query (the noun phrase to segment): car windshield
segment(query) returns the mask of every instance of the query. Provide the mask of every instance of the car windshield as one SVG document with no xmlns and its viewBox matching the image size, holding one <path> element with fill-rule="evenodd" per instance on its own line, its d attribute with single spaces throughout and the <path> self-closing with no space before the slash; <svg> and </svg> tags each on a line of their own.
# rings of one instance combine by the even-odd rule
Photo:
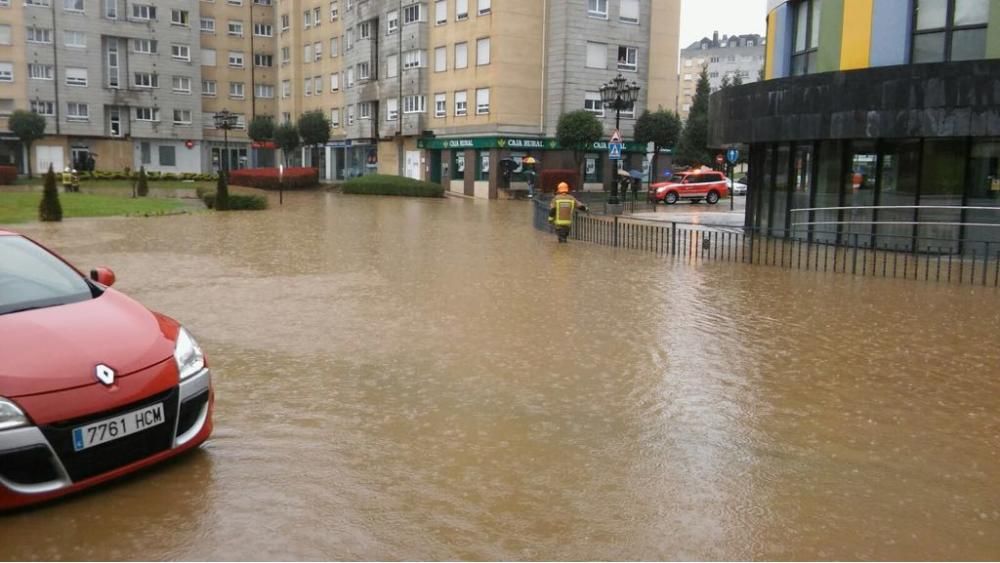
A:
<svg viewBox="0 0 1000 563">
<path fill-rule="evenodd" d="M 33 309 L 62 305 L 86 300 L 92 298 L 96 295 L 92 285 L 66 264 L 36 244 L 20 236 L 0 236 L 0 315 Z"/>
</svg>

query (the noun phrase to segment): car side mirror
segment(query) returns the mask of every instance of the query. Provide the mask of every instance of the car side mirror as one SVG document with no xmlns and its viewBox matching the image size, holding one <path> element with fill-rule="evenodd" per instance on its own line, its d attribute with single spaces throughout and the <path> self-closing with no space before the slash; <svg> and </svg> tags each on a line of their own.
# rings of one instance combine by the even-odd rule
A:
<svg viewBox="0 0 1000 563">
<path fill-rule="evenodd" d="M 90 279 L 102 285 L 109 287 L 115 283 L 116 277 L 114 273 L 110 268 L 104 267 L 98 267 L 90 271 Z"/>
</svg>

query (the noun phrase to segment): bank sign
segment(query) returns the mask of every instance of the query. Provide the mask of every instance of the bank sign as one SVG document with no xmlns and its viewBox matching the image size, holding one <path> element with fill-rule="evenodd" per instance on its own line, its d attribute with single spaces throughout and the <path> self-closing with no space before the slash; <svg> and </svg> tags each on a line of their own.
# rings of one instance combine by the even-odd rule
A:
<svg viewBox="0 0 1000 563">
<path fill-rule="evenodd" d="M 467 138 L 443 139 L 439 138 L 419 139 L 417 148 L 437 150 L 458 150 L 471 149 L 475 150 L 490 149 L 525 150 L 564 150 L 555 138 L 484 137 Z M 624 148 L 625 152 L 640 153 L 646 153 L 646 146 L 633 142 L 626 142 Z M 584 150 L 598 152 L 608 152 L 608 143 L 604 141 L 598 141 L 589 146 Z"/>
</svg>

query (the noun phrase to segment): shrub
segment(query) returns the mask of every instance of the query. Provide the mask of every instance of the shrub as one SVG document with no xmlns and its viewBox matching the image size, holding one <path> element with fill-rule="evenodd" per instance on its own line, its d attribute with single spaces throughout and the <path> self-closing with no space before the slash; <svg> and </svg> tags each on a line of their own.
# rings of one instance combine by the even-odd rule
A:
<svg viewBox="0 0 1000 563">
<path fill-rule="evenodd" d="M 268 207 L 266 196 L 258 195 L 228 194 L 228 210 L 262 210 Z M 209 192 L 198 189 L 199 196 L 210 210 L 215 208 L 216 192 Z"/>
<path fill-rule="evenodd" d="M 61 221 L 63 214 L 59 198 L 55 175 L 51 164 L 48 171 L 45 176 L 43 194 L 39 207 L 39 220 L 45 222 L 56 222 Z"/>
<path fill-rule="evenodd" d="M 380 175 L 369 175 L 351 179 L 343 184 L 343 192 L 349 194 L 402 196 L 423 197 L 443 197 L 445 189 L 441 185 L 398 176 Z"/>
<path fill-rule="evenodd" d="M 279 190 L 279 172 L 277 168 L 255 168 L 253 169 L 238 169 L 230 172 L 230 184 L 234 185 L 271 190 Z M 283 189 L 299 189 L 315 187 L 319 184 L 319 169 L 311 168 L 295 167 L 284 169 L 283 182 Z"/>
<path fill-rule="evenodd" d="M 225 211 L 230 209 L 229 203 L 230 203 L 226 173 L 221 173 L 217 180 L 216 191 L 212 208 L 221 211 Z"/>
<path fill-rule="evenodd" d="M 139 197 L 147 197 L 149 190 L 147 180 L 148 176 L 143 167 L 141 167 L 139 173 L 137 186 L 136 190 Z"/>
<path fill-rule="evenodd" d="M 12 184 L 16 181 L 17 175 L 17 169 L 12 166 L 0 166 L 0 185 L 8 185 Z"/>
<path fill-rule="evenodd" d="M 582 190 L 579 172 L 568 169 L 552 169 L 548 170 L 543 170 L 540 174 L 540 189 L 544 192 L 554 192 L 560 182 L 567 182 L 570 186 L 571 190 L 576 191 Z"/>
</svg>

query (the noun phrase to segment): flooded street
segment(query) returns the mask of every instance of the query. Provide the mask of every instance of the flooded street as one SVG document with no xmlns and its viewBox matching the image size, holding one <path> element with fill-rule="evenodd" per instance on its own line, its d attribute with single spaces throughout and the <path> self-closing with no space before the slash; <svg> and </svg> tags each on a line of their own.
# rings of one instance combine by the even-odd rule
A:
<svg viewBox="0 0 1000 563">
<path fill-rule="evenodd" d="M 1000 553 L 1000 291 L 722 263 L 693 264 L 583 243 L 562 245 L 532 228 L 529 204 L 454 200 L 411 200 L 293 192 L 267 212 L 92 220 L 18 227 L 85 269 L 104 264 L 116 270 L 120 290 L 185 323 L 208 353 L 217 392 L 215 435 L 202 449 L 166 465 L 82 495 L 0 518 L 0 559 L 998 559 Z"/>
</svg>

